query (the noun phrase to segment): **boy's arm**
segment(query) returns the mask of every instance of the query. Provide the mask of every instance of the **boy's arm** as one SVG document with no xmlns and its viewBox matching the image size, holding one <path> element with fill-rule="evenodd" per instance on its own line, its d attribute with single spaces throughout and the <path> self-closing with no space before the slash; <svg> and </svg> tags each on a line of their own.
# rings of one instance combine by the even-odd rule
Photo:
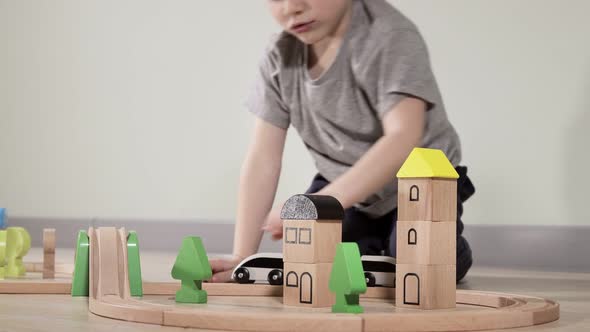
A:
<svg viewBox="0 0 590 332">
<path fill-rule="evenodd" d="M 244 258 L 257 252 L 263 233 L 261 229 L 267 215 L 271 209 L 275 196 L 281 170 L 281 165 L 287 130 L 275 126 L 257 118 L 254 131 L 254 136 L 241 169 L 238 197 L 238 205 L 235 230 L 233 255 L 237 258 Z"/>
<path fill-rule="evenodd" d="M 426 103 L 418 98 L 406 97 L 390 111 L 385 114 L 382 119 L 384 134 L 349 170 L 317 193 L 321 195 L 328 195 L 336 197 L 346 209 L 363 200 L 380 189 L 389 182 L 393 180 L 397 172 L 413 148 L 420 144 L 423 135 L 425 123 Z"/>
</svg>

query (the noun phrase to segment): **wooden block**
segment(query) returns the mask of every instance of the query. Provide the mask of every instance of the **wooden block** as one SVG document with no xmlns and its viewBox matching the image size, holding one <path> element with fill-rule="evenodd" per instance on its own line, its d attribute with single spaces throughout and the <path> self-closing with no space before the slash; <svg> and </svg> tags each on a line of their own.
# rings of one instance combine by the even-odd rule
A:
<svg viewBox="0 0 590 332">
<path fill-rule="evenodd" d="M 341 241 L 342 233 L 342 224 L 340 220 L 283 220 L 283 258 L 284 262 L 300 263 L 328 263 L 333 262 L 337 246 Z"/>
<path fill-rule="evenodd" d="M 0 281 L 0 294 L 70 294 L 71 290 L 71 282 L 66 279 L 59 280 L 57 279 L 14 279 L 10 280 L 6 280 Z"/>
<path fill-rule="evenodd" d="M 54 229 L 44 229 L 43 232 L 43 240 L 44 252 L 51 253 L 55 253 L 56 239 L 56 230 Z"/>
<path fill-rule="evenodd" d="M 396 307 L 423 309 L 446 309 L 456 307 L 456 265 L 426 265 L 396 264 Z"/>
<path fill-rule="evenodd" d="M 325 313 L 323 314 L 287 311 L 282 308 L 271 309 L 266 312 L 257 311 L 251 309 L 247 310 L 237 307 L 227 307 L 219 309 L 212 308 L 198 308 L 198 310 L 178 309 L 164 311 L 164 325 L 207 330 L 273 332 L 297 332 L 304 331 L 308 332 L 323 331 L 354 332 L 363 332 L 363 319 L 357 315 L 352 315 Z"/>
<path fill-rule="evenodd" d="M 518 305 L 518 303 L 515 299 L 510 297 L 509 294 L 497 294 L 485 292 L 481 292 L 468 290 L 457 290 L 457 294 L 456 299 L 457 304 L 473 305 L 477 306 L 495 308 L 504 308 L 512 306 Z"/>
<path fill-rule="evenodd" d="M 389 287 L 367 287 L 367 291 L 363 294 L 359 295 L 361 299 L 385 299 L 390 300 L 395 299 L 395 288 Z M 387 302 L 390 303 L 392 302 Z"/>
<path fill-rule="evenodd" d="M 377 331 L 381 332 L 390 331 L 394 325 L 396 331 L 464 331 L 497 330 L 535 325 L 550 322 L 559 318 L 559 304 L 550 300 L 520 295 L 503 294 L 469 291 L 457 291 L 457 302 L 470 306 L 469 308 L 461 307 L 454 310 L 428 311 L 414 311 L 410 310 L 398 311 L 394 314 L 376 313 L 361 315 L 363 319 L 365 332 Z"/>
<path fill-rule="evenodd" d="M 447 221 L 456 222 L 457 218 L 457 179 L 433 179 L 432 182 L 433 193 L 432 214 L 433 216 L 432 221 L 440 221 L 444 222 Z"/>
<path fill-rule="evenodd" d="M 335 304 L 335 295 L 329 291 L 329 283 L 332 263 L 321 263 L 313 264 L 285 262 L 283 273 L 284 277 L 283 292 L 283 304 L 291 306 L 313 307 L 316 308 L 330 307 Z"/>
<path fill-rule="evenodd" d="M 207 291 L 208 295 L 213 296 L 249 296 L 258 297 L 262 296 L 271 297 L 282 297 L 283 293 L 283 287 L 279 287 L 266 284 L 247 284 L 225 283 L 203 283 L 203 289 Z M 174 295 L 180 288 L 180 282 L 143 282 L 144 295 Z M 366 293 L 360 295 L 361 298 L 382 299 L 395 299 L 395 288 L 385 287 L 368 287 Z"/>
<path fill-rule="evenodd" d="M 397 238 L 396 244 L 397 248 L 396 259 L 398 264 L 444 265 L 456 265 L 456 222 L 407 221 L 398 221 L 396 226 Z"/>
<path fill-rule="evenodd" d="M 501 310 L 447 310 L 443 311 L 417 312 L 406 312 L 402 314 L 392 314 L 378 313 L 371 315 L 363 315 L 364 332 L 376 332 L 399 331 L 410 332 L 445 331 L 480 331 L 484 330 L 489 331 L 498 331 L 511 328 L 530 326 L 537 324 L 533 318 L 537 313 L 532 313 L 524 310 L 513 312 Z M 556 319 L 556 309 L 552 308 L 548 310 L 541 310 L 537 312 L 544 316 L 543 322 L 550 322 Z M 525 329 L 531 331 L 535 331 L 535 329 Z M 390 327 L 395 326 L 394 330 Z"/>
<path fill-rule="evenodd" d="M 56 238 L 56 234 L 55 229 L 43 229 L 43 246 L 44 250 L 43 269 L 43 279 L 51 279 L 55 277 L 55 254 Z"/>
<path fill-rule="evenodd" d="M 441 221 L 445 222 L 456 221 L 457 217 L 457 181 L 453 179 L 423 178 L 404 178 L 398 180 L 398 220 L 405 221 Z"/>
<path fill-rule="evenodd" d="M 43 279 L 51 279 L 55 278 L 55 254 L 53 253 L 45 253 L 44 256 L 43 270 L 42 275 Z"/>
<path fill-rule="evenodd" d="M 116 295 L 105 295 L 101 300 L 91 299 L 89 301 L 89 311 L 95 314 L 102 316 L 121 320 L 160 325 L 164 324 L 164 310 L 170 307 L 168 307 L 130 299 L 124 299 Z"/>
</svg>

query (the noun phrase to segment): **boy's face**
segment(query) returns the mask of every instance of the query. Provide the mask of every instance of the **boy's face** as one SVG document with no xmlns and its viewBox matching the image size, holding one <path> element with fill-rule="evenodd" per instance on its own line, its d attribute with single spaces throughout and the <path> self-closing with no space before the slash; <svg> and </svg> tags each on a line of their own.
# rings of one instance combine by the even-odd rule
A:
<svg viewBox="0 0 590 332">
<path fill-rule="evenodd" d="M 293 35 L 303 42 L 310 45 L 314 44 L 335 33 L 338 29 L 343 19 L 351 8 L 352 0 L 267 0 L 272 15 L 285 31 Z"/>
</svg>

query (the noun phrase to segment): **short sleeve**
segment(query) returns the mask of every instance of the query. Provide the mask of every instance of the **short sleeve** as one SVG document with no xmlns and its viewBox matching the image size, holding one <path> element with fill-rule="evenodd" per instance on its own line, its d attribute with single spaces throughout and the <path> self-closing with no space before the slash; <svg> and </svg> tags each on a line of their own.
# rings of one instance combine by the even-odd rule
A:
<svg viewBox="0 0 590 332">
<path fill-rule="evenodd" d="M 288 109 L 284 103 L 281 96 L 281 88 L 279 78 L 279 58 L 271 52 L 268 52 L 260 63 L 252 88 L 246 102 L 247 109 L 253 114 L 267 122 L 280 128 L 287 129 L 290 124 L 290 117 Z"/>
<path fill-rule="evenodd" d="M 428 110 L 434 109 L 437 100 L 438 88 L 431 67 L 428 51 L 425 42 L 418 31 L 410 30 L 397 30 L 380 34 L 387 42 L 381 42 L 372 55 L 366 69 L 366 80 L 368 84 L 368 88 L 373 89 L 374 105 L 380 117 L 382 117 L 403 99 L 408 96 L 420 99 L 426 102 Z"/>
</svg>

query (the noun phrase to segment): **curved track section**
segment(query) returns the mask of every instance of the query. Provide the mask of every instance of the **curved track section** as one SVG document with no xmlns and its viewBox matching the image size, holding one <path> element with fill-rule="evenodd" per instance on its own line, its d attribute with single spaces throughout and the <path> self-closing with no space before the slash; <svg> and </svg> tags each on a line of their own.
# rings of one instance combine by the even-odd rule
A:
<svg viewBox="0 0 590 332">
<path fill-rule="evenodd" d="M 90 287 L 89 310 L 97 315 L 122 320 L 163 325 L 218 330 L 263 331 L 349 331 L 353 332 L 386 331 L 467 331 L 512 328 L 542 324 L 559 319 L 559 304 L 545 299 L 516 295 L 463 291 L 457 291 L 457 309 L 426 311 L 396 309 L 392 302 L 392 292 L 382 292 L 381 298 L 377 296 L 364 300 L 365 313 L 358 315 L 332 314 L 328 309 L 317 310 L 284 306 L 280 298 L 275 296 L 257 296 L 251 292 L 248 297 L 229 295 L 233 286 L 228 286 L 223 297 L 217 297 L 210 293 L 208 304 L 192 305 L 179 305 L 168 297 L 154 297 L 137 300 L 130 297 L 127 267 L 126 234 L 124 229 L 101 228 L 89 230 L 90 244 Z M 257 287 L 259 293 L 268 295 L 269 287 Z M 238 285 L 235 289 L 253 286 Z M 170 288 L 159 293 L 170 293 Z"/>
<path fill-rule="evenodd" d="M 125 229 L 107 228 L 100 228 L 96 229 L 90 228 L 88 232 L 90 241 L 89 310 L 94 314 L 110 318 L 154 324 L 164 324 L 164 310 L 168 307 L 149 304 L 131 298 L 128 277 L 126 244 L 127 234 Z"/>
</svg>

